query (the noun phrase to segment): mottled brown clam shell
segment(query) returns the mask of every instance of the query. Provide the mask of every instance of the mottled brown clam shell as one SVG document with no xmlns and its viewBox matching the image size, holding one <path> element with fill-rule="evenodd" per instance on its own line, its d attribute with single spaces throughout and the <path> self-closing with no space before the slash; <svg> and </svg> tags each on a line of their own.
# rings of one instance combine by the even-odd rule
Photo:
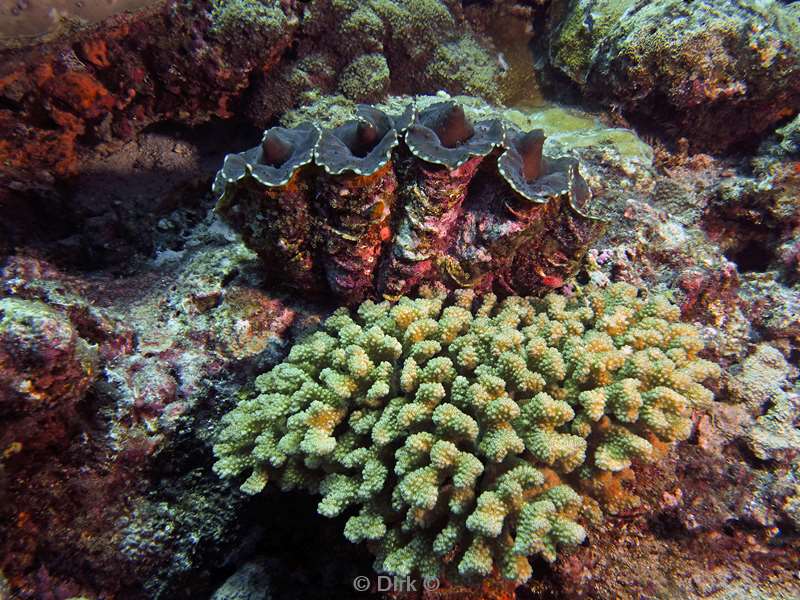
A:
<svg viewBox="0 0 800 600">
<path fill-rule="evenodd" d="M 323 131 L 315 152 L 317 162 L 326 172 L 318 178 L 317 196 L 318 210 L 323 216 L 322 237 L 318 249 L 329 286 L 335 294 L 351 304 L 362 301 L 374 288 L 374 274 L 384 243 L 391 238 L 390 220 L 391 212 L 396 200 L 397 181 L 391 161 L 393 151 L 399 141 L 393 118 L 377 109 L 363 105 L 358 107 L 357 118 L 333 129 Z"/>
<path fill-rule="evenodd" d="M 456 102 L 438 102 L 418 112 L 412 103 L 401 115 L 392 116 L 370 106 L 360 105 L 353 120 L 320 132 L 312 123 L 288 130 L 274 128 L 259 147 L 227 157 L 213 188 L 220 197 L 216 210 L 262 258 L 273 282 L 310 292 L 331 293 L 345 303 L 355 304 L 368 297 L 392 298 L 413 292 L 423 282 L 439 281 L 449 287 L 473 287 L 503 293 L 532 294 L 560 285 L 575 274 L 586 251 L 602 232 L 606 223 L 588 214 L 592 194 L 573 157 L 550 157 L 543 153 L 544 135 L 541 131 L 526 132 L 495 119 L 472 123 Z"/>
<path fill-rule="evenodd" d="M 291 129 L 275 127 L 265 132 L 261 145 L 241 153 L 226 156 L 223 167 L 216 177 L 214 189 L 219 198 L 215 209 L 225 222 L 241 235 L 246 245 L 261 257 L 270 278 L 289 283 L 294 287 L 320 291 L 324 289 L 323 279 L 314 259 L 312 237 L 316 235 L 318 227 L 311 204 L 314 190 L 314 180 L 310 173 L 303 173 L 304 167 L 312 163 L 314 150 L 321 131 L 314 125 L 307 123 Z M 264 147 L 270 135 L 277 135 L 287 151 L 280 164 L 266 164 Z"/>
</svg>

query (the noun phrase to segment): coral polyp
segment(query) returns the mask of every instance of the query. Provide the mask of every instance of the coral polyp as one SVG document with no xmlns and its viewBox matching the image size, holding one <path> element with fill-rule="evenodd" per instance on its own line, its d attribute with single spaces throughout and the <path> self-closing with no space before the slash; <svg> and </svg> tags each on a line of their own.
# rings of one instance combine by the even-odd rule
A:
<svg viewBox="0 0 800 600">
<path fill-rule="evenodd" d="M 305 291 L 330 292 L 350 305 L 370 297 L 395 299 L 428 282 L 441 282 L 451 288 L 469 287 L 525 294 L 547 287 L 546 281 L 571 277 L 589 246 L 603 230 L 604 223 L 586 212 L 592 196 L 575 159 L 543 155 L 544 136 L 540 129 L 525 133 L 497 118 L 473 121 L 460 104 L 450 100 L 419 108 L 412 103 L 399 115 L 391 115 L 373 106 L 359 105 L 355 118 L 333 128 L 319 128 L 307 122 L 293 129 L 273 128 L 265 132 L 262 146 L 228 156 L 216 179 L 217 211 L 262 259 L 274 282 Z M 464 252 L 465 235 L 471 247 L 481 244 L 474 231 L 494 239 L 478 252 Z M 265 179 L 264 172 L 282 174 Z"/>
<path fill-rule="evenodd" d="M 355 314 L 339 308 L 320 330 L 294 346 L 284 362 L 256 379 L 256 393 L 238 404 L 226 417 L 215 447 L 215 471 L 223 477 L 246 476 L 241 490 L 257 494 L 272 480 L 284 491 L 301 489 L 321 496 L 317 512 L 330 518 L 348 512 L 345 535 L 352 542 L 366 541 L 376 557 L 375 570 L 403 576 L 417 574 L 467 580 L 497 572 L 518 583 L 531 577 L 530 554 L 553 562 L 560 548 L 581 543 L 587 535 L 580 521 L 598 516 L 598 501 L 575 490 L 602 490 L 603 478 L 654 457 L 653 444 L 687 439 L 692 429 L 691 411 L 708 407 L 714 396 L 702 383 L 719 375 L 718 365 L 697 357 L 703 346 L 695 327 L 679 322 L 679 310 L 660 295 L 642 299 L 629 284 L 615 284 L 604 290 L 589 290 L 578 300 L 551 293 L 542 300 L 511 296 L 499 303 L 493 293 L 478 297 L 473 290 L 427 294 L 419 299 L 362 303 Z"/>
</svg>

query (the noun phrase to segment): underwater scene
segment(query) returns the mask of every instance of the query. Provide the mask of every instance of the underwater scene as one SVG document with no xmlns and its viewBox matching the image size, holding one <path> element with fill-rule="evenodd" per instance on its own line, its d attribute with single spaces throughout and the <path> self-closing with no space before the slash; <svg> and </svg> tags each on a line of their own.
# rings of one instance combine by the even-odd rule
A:
<svg viewBox="0 0 800 600">
<path fill-rule="evenodd" d="M 484 600 L 799 600 L 800 580 L 800 2 L 772 0 L 0 0 L 0 600 Z"/>
</svg>

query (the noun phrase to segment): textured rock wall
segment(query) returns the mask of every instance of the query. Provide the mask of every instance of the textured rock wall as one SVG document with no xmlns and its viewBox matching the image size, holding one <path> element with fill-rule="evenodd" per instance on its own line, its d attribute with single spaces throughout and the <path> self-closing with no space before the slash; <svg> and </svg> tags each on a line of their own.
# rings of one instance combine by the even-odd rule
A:
<svg viewBox="0 0 800 600">
<path fill-rule="evenodd" d="M 726 1 L 714 2 L 638 2 L 634 0 L 557 0 L 549 7 L 547 40 L 541 50 L 548 58 L 550 65 L 579 88 L 584 95 L 620 110 L 644 128 L 657 129 L 666 125 L 666 132 L 674 137 L 688 136 L 693 147 L 721 150 L 740 144 L 755 146 L 762 135 L 782 120 L 795 115 L 800 107 L 800 30 L 797 3 Z"/>
</svg>

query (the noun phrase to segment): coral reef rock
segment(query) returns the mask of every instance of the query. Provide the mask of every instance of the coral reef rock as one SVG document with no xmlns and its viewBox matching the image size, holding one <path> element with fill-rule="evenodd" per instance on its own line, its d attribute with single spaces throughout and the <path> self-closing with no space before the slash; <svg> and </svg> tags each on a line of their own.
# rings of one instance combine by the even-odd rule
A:
<svg viewBox="0 0 800 600">
<path fill-rule="evenodd" d="M 41 302 L 14 298 L 1 298 L 0 303 L 0 400 L 0 414 L 28 414 L 43 409 L 70 405 L 80 400 L 97 374 L 98 359 L 96 347 L 81 337 L 67 316 Z"/>
<path fill-rule="evenodd" d="M 791 369 L 781 353 L 771 345 L 761 344 L 743 362 L 740 369 L 728 378 L 728 388 L 731 400 L 743 403 L 755 419 L 755 423 L 746 436 L 748 446 L 755 456 L 761 460 L 776 459 L 781 456 L 795 456 L 800 450 L 800 430 L 794 425 L 800 417 L 800 396 L 792 390 L 788 380 L 791 374 Z"/>
<path fill-rule="evenodd" d="M 447 100 L 419 107 L 412 103 L 396 116 L 362 104 L 354 118 L 320 133 L 312 123 L 301 123 L 292 128 L 273 127 L 265 132 L 261 146 L 228 156 L 213 185 L 218 198 L 217 211 L 261 257 L 276 282 L 307 291 L 327 290 L 352 305 L 373 294 L 396 299 L 426 281 L 440 281 L 452 288 L 471 287 L 523 294 L 559 286 L 575 272 L 590 244 L 603 232 L 604 222 L 586 212 L 593 193 L 579 172 L 578 160 L 568 157 L 553 158 L 542 154 L 545 138 L 543 130 L 521 131 L 512 123 L 490 118 L 474 121 L 457 101 Z"/>
<path fill-rule="evenodd" d="M 696 355 L 704 347 L 695 327 L 678 321 L 679 309 L 661 296 L 640 297 L 633 285 L 615 284 L 605 290 L 587 290 L 577 301 L 552 293 L 540 301 L 511 296 L 499 303 L 493 293 L 478 297 L 473 290 L 459 290 L 449 295 L 429 289 L 420 299 L 362 303 L 356 315 L 339 308 L 317 332 L 292 348 L 286 361 L 256 379 L 256 391 L 224 417 L 224 428 L 217 439 L 215 471 L 224 477 L 247 476 L 241 490 L 257 494 L 273 479 L 284 491 L 299 489 L 321 494 L 318 513 L 333 518 L 353 505 L 360 510 L 347 519 L 344 534 L 352 542 L 366 541 L 376 557 L 375 570 L 400 575 L 447 576 L 451 579 L 485 577 L 496 569 L 506 579 L 520 583 L 531 577 L 530 554 L 553 562 L 560 547 L 580 544 L 587 536 L 578 519 L 597 520 L 617 477 L 629 479 L 632 462 L 654 460 L 658 448 L 691 435 L 693 409 L 708 409 L 714 396 L 702 383 L 719 375 L 719 366 Z"/>
<path fill-rule="evenodd" d="M 574 82 L 587 96 L 596 97 L 642 122 L 668 123 L 678 135 L 686 135 L 694 146 L 721 149 L 736 143 L 752 143 L 772 126 L 796 113 L 800 97 L 800 33 L 796 4 L 771 1 L 754 3 L 735 0 L 685 2 L 681 0 L 642 2 L 631 0 L 559 0 L 551 5 L 548 53 L 551 66 Z"/>
<path fill-rule="evenodd" d="M 183 250 L 165 251 L 133 278 L 71 276 L 40 260 L 20 255 L 9 259 L 0 273 L 0 510 L 0 566 L 13 591 L 7 597 L 26 599 L 79 597 L 164 599 L 188 596 L 208 598 L 218 584 L 215 572 L 252 531 L 243 506 L 250 498 L 234 493 L 211 472 L 210 436 L 209 411 L 225 412 L 216 402 L 283 357 L 282 347 L 290 325 L 301 327 L 305 318 L 283 301 L 264 293 L 260 275 L 251 281 L 242 270 L 256 259 L 212 214 L 206 223 L 197 223 Z M 88 349 L 90 372 L 82 361 Z"/>
<path fill-rule="evenodd" d="M 434 93 L 440 90 L 476 96 L 492 101 L 501 101 L 504 95 L 504 77 L 490 39 L 478 35 L 463 13 L 461 3 L 446 0 L 314 0 L 308 3 L 302 18 L 297 55 L 256 82 L 246 110 L 253 121 L 264 126 L 287 110 L 313 101 L 327 94 L 338 93 L 355 102 L 377 102 L 385 99 L 387 94 Z"/>
<path fill-rule="evenodd" d="M 150 123 L 168 120 L 199 124 L 213 117 L 232 117 L 232 105 L 248 86 L 251 73 L 270 70 L 290 45 L 298 25 L 297 16 L 287 2 L 186 2 L 162 1 L 149 3 L 131 14 L 119 14 L 107 22 L 64 37 L 33 52 L 23 50 L 1 53 L 4 60 L 0 68 L 0 130 L 3 140 L 0 170 L 0 201 L 4 200 L 7 185 L 14 183 L 14 189 L 32 189 L 78 172 L 81 157 L 86 148 L 115 140 L 129 140 Z M 262 6 L 255 15 L 240 6 Z M 241 43 L 245 31 L 249 44 Z"/>
<path fill-rule="evenodd" d="M 271 599 L 270 588 L 271 578 L 268 571 L 270 565 L 264 560 L 255 559 L 248 562 L 243 565 L 211 596 L 211 600 L 267 600 Z"/>
</svg>

